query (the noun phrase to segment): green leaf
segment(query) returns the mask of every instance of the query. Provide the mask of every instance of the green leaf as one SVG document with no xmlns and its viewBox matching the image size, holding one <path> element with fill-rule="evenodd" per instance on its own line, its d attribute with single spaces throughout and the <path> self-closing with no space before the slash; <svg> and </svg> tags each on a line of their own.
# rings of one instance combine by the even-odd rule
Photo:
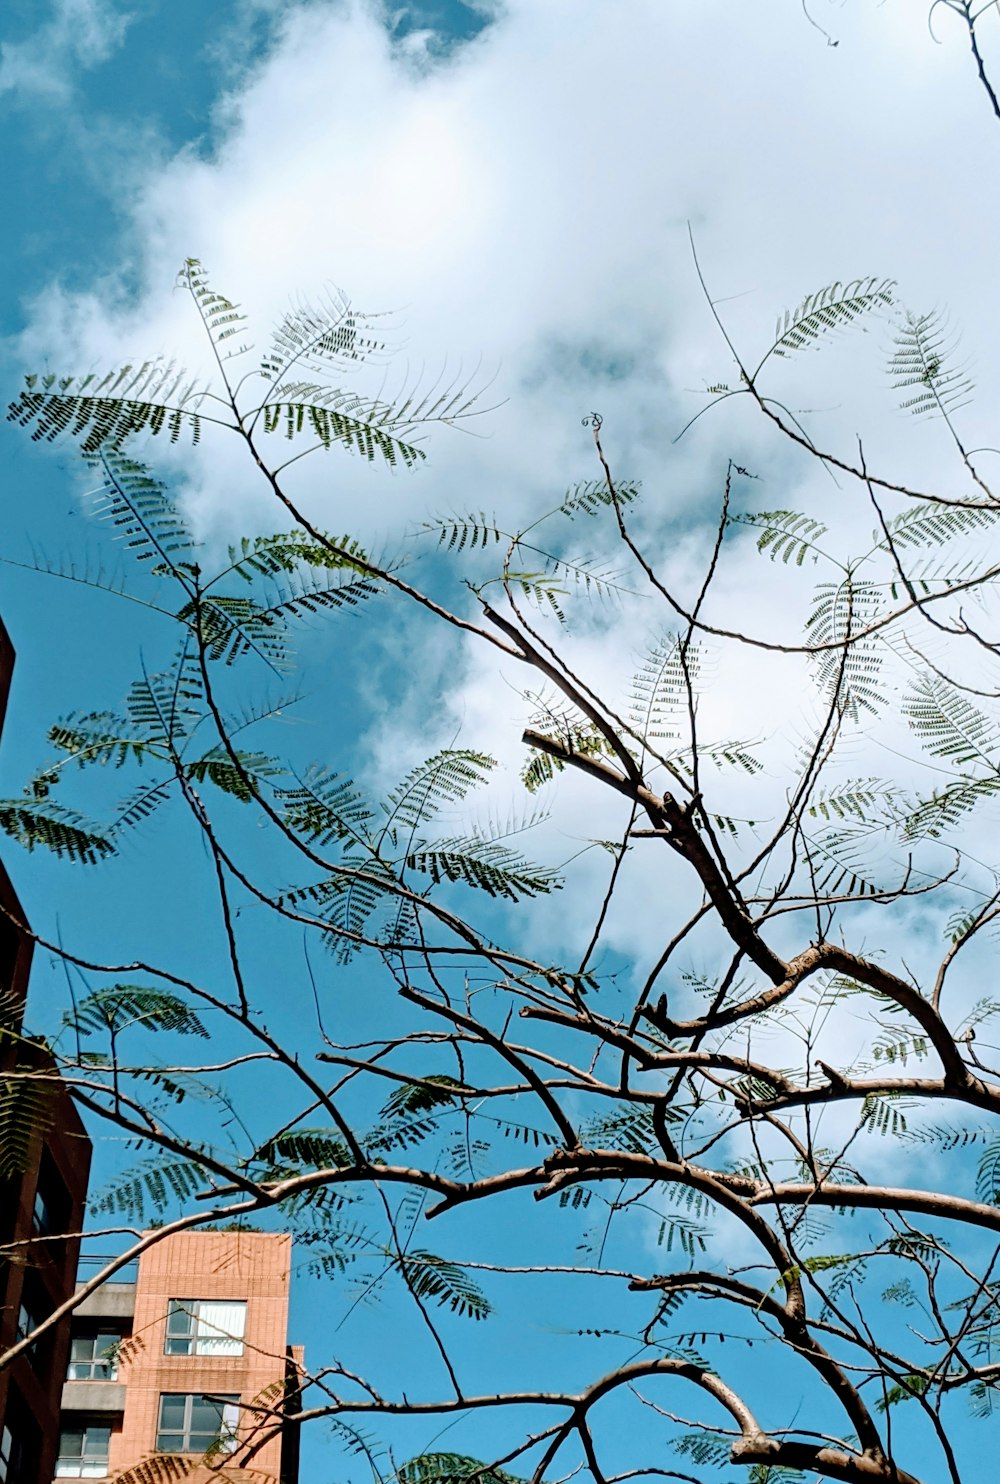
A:
<svg viewBox="0 0 1000 1484">
<path fill-rule="evenodd" d="M 150 1210 L 161 1214 L 173 1205 L 183 1205 L 204 1188 L 208 1177 L 203 1167 L 195 1160 L 170 1160 L 153 1157 L 116 1176 L 114 1182 L 91 1199 L 90 1210 L 93 1215 L 120 1214 L 144 1220 Z"/>
<path fill-rule="evenodd" d="M 452 1453 L 426 1453 L 409 1460 L 400 1467 L 396 1477 L 399 1484 L 526 1484 L 519 1477 L 468 1456 Z"/>
<path fill-rule="evenodd" d="M 98 860 L 116 853 L 113 843 L 76 812 L 49 802 L 33 805 L 23 800 L 0 800 L 0 828 L 30 851 L 41 845 L 57 856 L 85 864 L 95 864 Z"/>
<path fill-rule="evenodd" d="M 548 893 L 561 887 L 561 880 L 552 869 L 530 864 L 522 855 L 499 843 L 473 836 L 436 842 L 433 847 L 423 847 L 405 856 L 405 867 L 429 876 L 436 885 L 442 881 L 459 882 L 484 892 L 491 897 L 501 897 L 513 901 Z"/>
<path fill-rule="evenodd" d="M 785 311 L 777 320 L 774 341 L 759 364 L 758 371 L 770 356 L 786 357 L 801 349 L 815 346 L 822 337 L 834 331 L 845 329 L 867 314 L 890 307 L 893 303 L 894 281 L 873 276 L 844 283 L 837 281 L 822 289 L 806 296 L 794 311 Z"/>
<path fill-rule="evenodd" d="M 466 749 L 445 749 L 435 754 L 411 770 L 390 794 L 383 807 L 387 816 L 386 831 L 393 827 L 411 829 L 433 817 L 444 805 L 462 801 L 469 791 L 485 782 L 496 765 L 495 759 L 486 754 Z"/>
<path fill-rule="evenodd" d="M 176 994 L 141 985 L 117 984 L 91 993 L 63 1016 L 63 1024 L 83 1036 L 96 1032 L 118 1032 L 138 1025 L 151 1032 L 165 1031 L 208 1038 L 209 1033 L 196 1013 Z"/>
<path fill-rule="evenodd" d="M 46 1080 L 44 1067 L 33 1065 L 25 1058 L 19 1061 L 12 1070 L 21 1075 L 0 1075 L 0 1180 L 12 1180 L 37 1166 L 41 1139 L 52 1124 L 55 1111 L 55 1097 L 54 1072 Z"/>
<path fill-rule="evenodd" d="M 404 1083 L 394 1090 L 383 1106 L 382 1117 L 395 1119 L 423 1113 L 437 1107 L 454 1105 L 458 1098 L 465 1090 L 460 1082 L 446 1075 L 431 1074 L 418 1083 Z"/>
<path fill-rule="evenodd" d="M 186 775 L 197 782 L 209 781 L 218 788 L 242 802 L 250 802 L 255 796 L 254 784 L 283 772 L 276 760 L 262 753 L 237 751 L 234 760 L 221 744 L 200 759 L 186 766 Z"/>
<path fill-rule="evenodd" d="M 397 1256 L 397 1265 L 410 1291 L 419 1298 L 431 1299 L 439 1305 L 449 1307 L 454 1313 L 477 1320 L 483 1320 L 491 1314 L 492 1308 L 476 1283 L 462 1267 L 425 1250 L 415 1249 Z"/>
<path fill-rule="evenodd" d="M 22 427 L 31 427 L 33 441 L 53 441 L 63 435 L 80 440 L 84 455 L 115 454 L 125 440 L 141 433 L 157 436 L 164 433 L 175 443 L 186 428 L 195 444 L 200 440 L 203 417 L 197 410 L 205 392 L 172 363 L 154 359 L 137 366 L 130 363 L 98 380 L 95 375 L 58 379 L 53 375 L 26 379 L 21 395 L 8 406 L 7 419 Z"/>
<path fill-rule="evenodd" d="M 971 400 L 973 384 L 960 368 L 948 369 L 948 359 L 955 348 L 956 340 L 949 332 L 946 317 L 939 309 L 920 315 L 907 311 L 893 338 L 896 347 L 889 364 L 893 388 L 911 393 L 900 402 L 901 409 L 915 416 L 936 415 L 947 417 Z"/>
</svg>

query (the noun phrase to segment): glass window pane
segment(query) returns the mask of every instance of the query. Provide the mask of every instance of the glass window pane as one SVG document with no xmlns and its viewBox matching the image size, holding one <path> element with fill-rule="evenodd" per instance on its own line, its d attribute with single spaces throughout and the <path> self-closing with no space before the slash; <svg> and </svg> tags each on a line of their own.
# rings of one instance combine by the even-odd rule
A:
<svg viewBox="0 0 1000 1484">
<path fill-rule="evenodd" d="M 185 1405 L 187 1398 L 182 1395 L 163 1394 L 160 1399 L 160 1415 L 159 1424 L 161 1429 L 172 1431 L 183 1431 L 185 1424 Z"/>
<path fill-rule="evenodd" d="M 85 1434 L 83 1430 L 64 1430 L 60 1437 L 59 1453 L 61 1458 L 78 1457 L 82 1455 Z"/>
<path fill-rule="evenodd" d="M 194 1314 L 196 1307 L 195 1301 L 170 1300 L 168 1311 L 167 1332 L 171 1335 L 186 1335 L 192 1332 L 194 1325 Z"/>
<path fill-rule="evenodd" d="M 193 1397 L 191 1409 L 191 1432 L 204 1433 L 215 1436 L 221 1423 L 222 1407 L 220 1403 L 209 1400 L 204 1397 Z"/>
<path fill-rule="evenodd" d="M 199 1301 L 197 1309 L 197 1340 L 195 1349 L 197 1354 L 228 1355 L 239 1355 L 243 1353 L 243 1337 L 245 1328 L 246 1302 Z"/>
</svg>

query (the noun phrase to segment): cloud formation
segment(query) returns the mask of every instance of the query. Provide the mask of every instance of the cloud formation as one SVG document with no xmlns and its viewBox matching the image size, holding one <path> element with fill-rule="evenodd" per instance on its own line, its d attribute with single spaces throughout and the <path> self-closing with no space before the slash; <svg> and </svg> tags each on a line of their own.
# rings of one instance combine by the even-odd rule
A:
<svg viewBox="0 0 1000 1484">
<path fill-rule="evenodd" d="M 191 254 L 206 262 L 218 287 L 252 312 L 258 345 L 291 298 L 340 284 L 362 309 L 388 309 L 411 376 L 490 375 L 504 404 L 472 429 L 485 437 L 435 434 L 428 464 L 410 478 L 344 459 L 303 463 L 290 475 L 297 495 L 329 528 L 371 531 L 438 510 L 485 509 L 507 524 L 556 501 L 567 484 L 598 473 L 582 415 L 599 409 L 615 471 L 646 480 L 651 552 L 681 591 L 698 580 L 698 528 L 714 515 L 729 456 L 757 472 L 756 508 L 805 505 L 866 540 L 874 518 L 863 494 L 788 447 L 756 411 L 734 399 L 674 443 L 681 426 L 705 404 L 704 388 L 734 372 L 692 262 L 689 223 L 711 298 L 751 363 L 768 347 L 774 312 L 832 281 L 872 273 L 895 277 L 915 310 L 949 302 L 986 408 L 998 394 L 990 340 L 1000 309 L 994 259 L 993 156 L 1000 139 L 957 35 L 935 46 L 911 9 L 863 3 L 815 10 L 839 44 L 835 48 L 795 13 L 733 1 L 631 0 L 626 12 L 601 0 L 506 0 L 476 40 L 442 53 L 424 32 L 398 44 L 381 8 L 356 0 L 289 4 L 268 51 L 217 104 L 218 146 L 210 158 L 185 150 L 137 180 L 124 273 L 76 296 L 52 292 L 39 301 L 21 350 L 26 361 L 85 371 L 161 352 L 211 372 L 188 302 L 172 288 L 179 263 Z M 884 366 L 892 329 L 884 322 L 851 344 L 773 364 L 773 390 L 825 447 L 855 453 L 859 434 L 872 468 L 948 490 L 964 476 L 941 422 L 918 423 L 897 412 Z M 797 675 L 738 658 L 705 702 L 721 734 L 777 736 L 791 749 L 803 724 Z M 208 535 L 230 537 L 262 520 L 267 501 L 221 440 L 208 440 L 187 472 L 190 502 Z M 719 621 L 753 619 L 769 634 L 796 631 L 787 592 L 766 583 L 749 540 L 729 568 L 714 611 Z M 623 686 L 657 620 L 586 634 L 579 653 L 609 687 Z M 496 678 L 472 659 L 451 673 L 454 716 L 478 735 L 496 725 Z"/>
<path fill-rule="evenodd" d="M 51 17 L 26 39 L 18 42 L 0 41 L 0 95 L 8 93 L 25 100 L 42 98 L 49 103 L 66 101 L 72 96 L 76 72 L 81 69 L 93 68 L 108 60 L 122 43 L 130 20 L 129 15 L 119 10 L 114 0 L 55 0 Z"/>
</svg>

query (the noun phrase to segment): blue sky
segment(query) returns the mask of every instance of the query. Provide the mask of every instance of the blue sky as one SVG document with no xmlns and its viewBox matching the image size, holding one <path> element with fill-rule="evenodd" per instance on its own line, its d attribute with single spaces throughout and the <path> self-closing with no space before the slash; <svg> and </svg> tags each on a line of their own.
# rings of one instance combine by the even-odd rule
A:
<svg viewBox="0 0 1000 1484">
<path fill-rule="evenodd" d="M 498 407 L 465 435 L 434 435 L 428 465 L 406 479 L 349 462 L 304 466 L 294 487 L 308 509 L 370 541 L 456 506 L 495 509 L 509 522 L 553 503 L 568 484 L 596 473 L 582 415 L 600 407 L 617 466 L 656 492 L 645 530 L 681 581 L 696 569 L 728 456 L 762 472 L 763 486 L 738 498 L 828 511 L 843 495 L 748 417 L 703 421 L 681 445 L 671 441 L 727 364 L 692 272 L 688 222 L 712 286 L 747 344 L 767 343 L 775 312 L 837 276 L 893 274 L 915 308 L 949 302 L 987 407 L 997 391 L 993 138 L 962 49 L 947 32 L 938 48 L 898 5 L 814 5 L 841 44 L 829 48 L 793 4 L 750 13 L 744 0 L 618 0 L 413 5 L 392 16 L 362 4 L 171 0 L 8 0 L 0 33 L 0 122 L 5 144 L 5 233 L 0 244 L 0 364 L 11 392 L 22 368 L 81 372 L 149 353 L 204 358 L 172 278 L 186 254 L 203 255 L 220 286 L 265 325 L 295 296 L 336 284 L 385 320 L 405 378 L 470 377 Z M 518 798 L 519 679 L 417 627 L 368 633 L 355 622 L 344 654 L 315 633 L 304 637 L 303 722 L 293 706 L 271 736 L 304 758 L 326 724 L 374 789 L 453 736 L 498 752 L 502 777 L 490 797 L 501 810 Z M 161 628 L 108 596 L 8 565 L 0 598 L 20 659 L 0 764 L 4 793 L 13 793 L 45 753 L 44 732 L 55 711 L 115 702 L 142 662 L 163 662 Z M 116 950 L 223 977 L 226 962 L 204 886 L 209 863 L 170 871 L 192 846 L 186 825 L 173 822 L 95 877 L 3 850 L 35 923 L 89 945 L 109 899 L 121 917 Z M 0 544 L 7 559 L 126 570 L 81 498 L 84 485 L 71 449 L 37 450 L 6 424 L 0 427 Z M 876 336 L 789 376 L 782 392 L 815 409 L 824 438 L 865 436 L 874 456 L 928 478 L 952 476 L 941 438 L 895 414 Z M 565 1375 L 590 1374 L 590 1355 L 561 1331 L 617 1324 L 621 1292 L 581 1318 L 571 1292 L 530 1326 L 527 1356 L 518 1322 L 538 1279 L 514 1284 L 508 1312 L 458 1343 L 470 1375 L 495 1359 L 510 1377 L 548 1358 Z M 209 551 L 273 516 L 220 440 L 208 438 L 199 457 L 164 460 Z M 773 784 L 800 739 L 794 677 L 720 660 L 705 707 L 712 726 L 775 738 Z M 289 1023 L 311 1014 L 297 939 L 258 930 L 249 911 L 244 925 L 262 995 L 280 983 Z M 660 887 L 642 879 L 608 926 L 607 968 L 652 952 Z M 785 631 L 807 588 L 774 599 L 745 552 L 730 572 L 723 605 Z M 556 863 L 619 825 L 614 809 L 594 815 L 570 782 L 543 852 Z M 333 1344 L 358 1362 L 380 1362 L 403 1321 L 393 1303 L 352 1312 Z M 603 683 L 632 669 L 640 640 L 599 622 L 582 634 L 580 654 Z M 574 899 L 533 919 L 531 948 L 556 951 L 584 922 Z M 378 991 L 357 969 L 339 977 L 341 1023 L 361 1032 Z M 52 1025 L 67 994 L 61 972 L 40 961 L 33 989 L 36 1016 Z M 292 1330 L 315 1357 L 327 1355 L 330 1322 L 300 1298 Z M 386 1384 L 429 1364 L 422 1335 L 408 1330 Z M 939 913 L 907 920 L 898 937 L 929 955 L 939 939 Z M 340 1478 L 318 1429 L 305 1453 L 308 1484 Z M 531 1230 L 538 1250 L 558 1253 L 561 1237 L 543 1205 Z M 453 1253 L 473 1229 L 461 1219 L 439 1240 Z M 578 867 L 585 887 L 602 879 L 599 852 Z M 648 1266 L 658 1261 L 649 1229 L 635 1239 Z M 478 1452 L 503 1436 L 501 1428 L 463 1443 Z M 870 513 L 846 510 L 845 525 L 867 530 Z M 971 1431 L 962 1437 L 972 1467 L 983 1444 Z M 514 1220 L 499 1233 L 504 1247 L 524 1234 Z M 123 1156 L 108 1146 L 98 1162 L 108 1172 Z M 427 1429 L 411 1428 L 407 1441 L 426 1447 Z"/>
</svg>

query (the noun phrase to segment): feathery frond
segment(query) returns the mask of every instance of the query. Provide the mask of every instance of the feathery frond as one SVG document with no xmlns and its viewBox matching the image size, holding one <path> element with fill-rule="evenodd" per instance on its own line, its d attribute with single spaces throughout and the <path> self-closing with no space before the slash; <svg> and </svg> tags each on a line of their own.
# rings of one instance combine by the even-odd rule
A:
<svg viewBox="0 0 1000 1484">
<path fill-rule="evenodd" d="M 401 829 L 412 829 L 436 816 L 445 805 L 460 802 L 470 790 L 484 783 L 497 764 L 489 755 L 468 749 L 444 749 L 413 768 L 390 793 L 383 807 L 388 818 L 383 831 L 389 833 Z"/>
<path fill-rule="evenodd" d="M 266 381 L 279 382 L 295 364 L 316 372 L 325 372 L 332 366 L 360 363 L 386 350 L 386 343 L 361 332 L 368 319 L 354 311 L 348 299 L 332 289 L 324 298 L 315 303 L 303 300 L 281 317 L 274 330 L 270 346 L 261 361 L 261 375 Z"/>
<path fill-rule="evenodd" d="M 116 1033 L 137 1026 L 152 1032 L 162 1031 L 208 1038 L 209 1033 L 196 1013 L 177 994 L 146 986 L 127 984 L 116 984 L 90 993 L 62 1017 L 64 1026 L 85 1037 L 93 1033 L 110 1031 Z"/>
<path fill-rule="evenodd" d="M 614 505 L 614 498 L 605 479 L 580 482 L 571 487 L 557 509 L 571 519 L 580 514 L 591 517 Z M 626 480 L 615 484 L 615 495 L 619 504 L 624 506 L 638 499 L 641 489 L 641 481 Z"/>
<path fill-rule="evenodd" d="M 199 442 L 204 421 L 219 422 L 198 410 L 205 394 L 204 388 L 184 379 L 186 374 L 171 361 L 153 360 L 137 365 L 129 363 L 99 379 L 94 373 L 82 377 L 26 376 L 23 390 L 7 409 L 7 419 L 22 427 L 31 427 L 32 441 L 53 441 L 64 435 L 78 440 L 85 456 L 119 449 L 127 439 L 143 433 L 155 436 L 166 433 L 171 443 L 176 443 L 186 428 L 195 444 Z"/>
<path fill-rule="evenodd" d="M 191 533 L 163 483 L 150 474 L 145 465 L 127 456 L 112 446 L 102 447 L 98 454 L 87 462 L 100 475 L 101 483 L 92 493 L 95 513 L 115 528 L 117 538 L 140 560 L 155 559 L 171 567 L 173 553 L 181 551 L 189 552 L 194 545 Z"/>
<path fill-rule="evenodd" d="M 37 1166 L 40 1140 L 52 1124 L 54 1113 L 54 1073 L 46 1073 L 30 1065 L 27 1058 L 16 1066 L 12 1074 L 0 1075 L 0 1180 L 10 1180 Z"/>
<path fill-rule="evenodd" d="M 551 868 L 533 865 L 519 853 L 496 841 L 475 835 L 443 840 L 409 853 L 405 859 L 405 867 L 428 875 L 435 885 L 442 881 L 461 882 L 495 897 L 501 897 L 512 901 L 547 893 L 559 888 L 561 880 Z"/>
<path fill-rule="evenodd" d="M 953 540 L 978 534 L 993 527 L 1000 516 L 1000 509 L 955 506 L 939 503 L 919 503 L 908 507 L 888 523 L 893 545 L 897 547 L 940 547 Z M 875 538 L 881 548 L 886 547 L 882 532 L 875 532 Z"/>
<path fill-rule="evenodd" d="M 426 457 L 425 452 L 406 438 L 414 424 L 391 405 L 312 382 L 294 382 L 280 385 L 262 409 L 264 429 L 268 433 L 279 433 L 291 441 L 304 434 L 314 437 L 326 451 L 338 443 L 372 463 L 379 455 L 391 468 L 400 463 L 411 468 Z"/>
<path fill-rule="evenodd" d="M 971 400 L 973 382 L 960 368 L 948 369 L 948 359 L 956 347 L 956 338 L 950 334 L 946 318 L 940 310 L 917 315 L 907 311 L 893 338 L 895 349 L 889 363 L 893 389 L 911 393 L 900 404 L 900 408 L 916 416 L 937 415 L 948 417 Z"/>
<path fill-rule="evenodd" d="M 115 848 L 111 840 L 77 812 L 48 801 L 33 803 L 24 799 L 0 800 L 0 829 L 30 851 L 41 845 L 57 856 L 85 864 L 95 864 L 99 859 L 115 854 Z"/>
<path fill-rule="evenodd" d="M 860 581 L 849 573 L 840 583 L 821 583 L 817 589 L 812 610 L 806 624 L 807 641 L 818 646 L 838 646 L 824 649 L 813 658 L 817 680 L 830 700 L 836 699 L 842 711 L 857 719 L 861 711 L 875 713 L 885 698 L 879 682 L 883 654 L 875 638 L 855 639 L 854 635 L 872 624 L 882 611 L 885 595 L 874 582 Z"/>
<path fill-rule="evenodd" d="M 844 330 L 865 315 L 889 308 L 894 302 L 894 281 L 873 276 L 844 283 L 837 281 L 805 297 L 794 311 L 785 311 L 777 320 L 774 340 L 758 365 L 758 372 L 771 355 L 785 357 L 801 349 L 815 346 L 823 336 L 837 330 Z"/>
<path fill-rule="evenodd" d="M 178 284 L 187 289 L 195 303 L 209 337 L 217 350 L 234 335 L 241 333 L 241 326 L 246 323 L 246 316 L 241 313 L 238 306 L 211 287 L 206 270 L 198 259 L 188 258 L 178 274 Z M 239 354 L 248 347 L 241 347 L 229 354 Z"/>
<path fill-rule="evenodd" d="M 90 1210 L 92 1215 L 122 1215 L 145 1220 L 149 1212 L 162 1213 L 175 1204 L 181 1204 L 192 1199 L 206 1185 L 207 1177 L 204 1168 L 194 1160 L 162 1159 L 153 1157 L 116 1176 L 114 1182 L 90 1200 Z"/>
<path fill-rule="evenodd" d="M 772 560 L 780 560 L 786 565 L 802 566 L 808 555 L 815 562 L 827 555 L 818 544 L 829 529 L 825 524 L 813 518 L 792 510 L 776 510 L 732 515 L 729 519 L 730 525 L 744 525 L 760 529 L 756 544 L 759 552 L 767 552 Z"/>
<path fill-rule="evenodd" d="M 426 1250 L 414 1249 L 398 1255 L 397 1266 L 408 1288 L 418 1298 L 429 1299 L 459 1315 L 480 1321 L 492 1314 L 492 1307 L 478 1285 L 460 1265 L 446 1260 Z"/>
<path fill-rule="evenodd" d="M 413 1458 L 400 1467 L 396 1476 L 398 1484 L 526 1484 L 523 1480 L 514 1475 L 468 1456 L 452 1453 L 426 1453 Z"/>
<path fill-rule="evenodd" d="M 286 824 L 309 839 L 324 846 L 335 840 L 341 842 L 365 838 L 375 817 L 368 804 L 352 780 L 323 768 L 316 767 L 309 770 L 296 787 L 276 790 L 277 797 L 284 802 Z"/>
</svg>

